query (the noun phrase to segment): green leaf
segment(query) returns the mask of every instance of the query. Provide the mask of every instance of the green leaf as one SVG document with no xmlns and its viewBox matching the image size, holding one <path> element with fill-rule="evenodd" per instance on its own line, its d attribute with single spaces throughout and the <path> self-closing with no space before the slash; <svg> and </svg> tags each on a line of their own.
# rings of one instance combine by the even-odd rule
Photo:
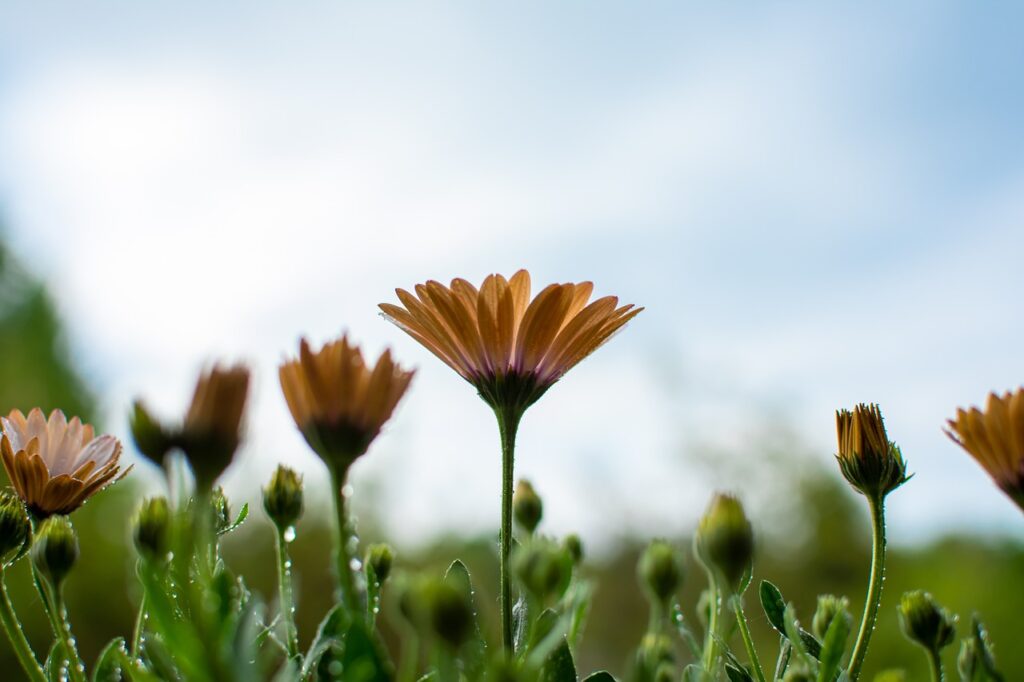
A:
<svg viewBox="0 0 1024 682">
<path fill-rule="evenodd" d="M 687 624 L 680 605 L 676 602 L 672 608 L 672 620 L 676 630 L 689 649 L 690 652 L 694 658 L 699 660 L 703 654 L 700 645 Z"/>
<path fill-rule="evenodd" d="M 695 664 L 690 664 L 683 670 L 683 682 L 711 682 L 712 680 L 711 676 L 699 665 Z"/>
<path fill-rule="evenodd" d="M 770 624 L 779 632 L 785 634 L 785 621 L 784 614 L 786 606 L 785 601 L 779 589 L 773 584 L 767 580 L 762 580 L 759 591 L 762 607 Z"/>
<path fill-rule="evenodd" d="M 124 637 L 117 637 L 109 642 L 100 653 L 92 675 L 92 682 L 121 682 L 124 678 L 123 671 L 121 666 L 122 654 L 126 654 L 125 641 Z"/>
<path fill-rule="evenodd" d="M 486 662 L 486 643 L 481 632 L 475 602 L 475 596 L 469 571 L 463 562 L 457 559 L 448 567 L 443 581 L 461 591 L 470 605 L 473 616 L 473 636 L 461 647 L 460 658 L 464 664 L 465 672 L 470 679 L 482 678 Z"/>
<path fill-rule="evenodd" d="M 249 507 L 248 503 L 244 503 L 240 509 L 238 514 L 233 522 L 228 526 L 218 532 L 217 535 L 221 536 L 233 531 L 240 527 L 247 517 L 249 513 Z"/>
<path fill-rule="evenodd" d="M 66 667 L 67 663 L 64 646 L 59 640 L 55 640 L 50 649 L 44 664 L 44 672 L 49 682 L 64 682 L 65 678 L 64 671 Z"/>
<path fill-rule="evenodd" d="M 609 673 L 605 671 L 598 671 L 593 673 L 584 679 L 584 682 L 616 682 L 615 678 Z"/>
<path fill-rule="evenodd" d="M 738 667 L 728 662 L 725 667 L 727 676 L 731 682 L 754 682 L 753 678 L 743 666 Z"/>
<path fill-rule="evenodd" d="M 320 662 L 322 657 L 330 650 L 337 649 L 340 655 L 341 639 L 348 626 L 349 618 L 343 607 L 339 604 L 333 607 L 325 616 L 318 627 L 305 659 L 301 675 L 303 679 L 307 678 Z"/>
<path fill-rule="evenodd" d="M 850 631 L 850 623 L 844 610 L 834 616 L 825 634 L 820 656 L 820 666 L 816 682 L 832 682 L 838 675 L 842 658 L 845 651 L 847 641 Z"/>
<path fill-rule="evenodd" d="M 563 638 L 562 642 L 548 657 L 542 666 L 539 678 L 541 682 L 577 682 L 577 674 L 571 651 L 567 641 Z"/>
<path fill-rule="evenodd" d="M 576 646 L 580 639 L 590 608 L 592 589 L 591 585 L 585 581 L 575 579 L 565 597 L 566 606 L 565 611 L 571 615 L 571 620 L 567 636 L 571 648 Z"/>
<path fill-rule="evenodd" d="M 529 616 L 527 603 L 524 597 L 520 596 L 513 605 L 512 610 L 512 625 L 514 648 L 515 651 L 522 651 L 524 647 L 527 634 L 529 630 Z"/>
<path fill-rule="evenodd" d="M 391 682 L 393 675 L 393 668 L 381 644 L 365 624 L 360 620 L 353 620 L 345 635 L 342 655 L 340 660 L 345 682 Z M 319 679 L 325 682 L 339 679 L 333 673 L 333 661 L 325 667 L 323 658 L 318 669 Z"/>
</svg>

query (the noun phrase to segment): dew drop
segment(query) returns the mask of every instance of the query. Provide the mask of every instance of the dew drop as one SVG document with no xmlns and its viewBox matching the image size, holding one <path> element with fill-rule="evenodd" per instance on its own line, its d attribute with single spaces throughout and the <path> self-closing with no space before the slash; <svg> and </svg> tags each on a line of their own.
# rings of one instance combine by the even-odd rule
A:
<svg viewBox="0 0 1024 682">
<path fill-rule="evenodd" d="M 290 526 L 286 528 L 283 534 L 283 538 L 286 543 L 290 543 L 294 541 L 296 537 L 296 531 L 294 526 Z"/>
</svg>

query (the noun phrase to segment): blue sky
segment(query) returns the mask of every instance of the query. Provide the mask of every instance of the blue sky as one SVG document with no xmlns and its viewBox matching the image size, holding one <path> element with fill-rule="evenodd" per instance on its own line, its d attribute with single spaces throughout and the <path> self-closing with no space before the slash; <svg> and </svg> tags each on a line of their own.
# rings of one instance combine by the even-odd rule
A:
<svg viewBox="0 0 1024 682">
<path fill-rule="evenodd" d="M 395 286 L 529 267 L 536 282 L 593 279 L 598 294 L 613 293 L 648 308 L 630 327 L 553 389 L 523 422 L 519 467 L 547 497 L 552 529 L 580 528 L 596 542 L 628 529 L 656 535 L 688 529 L 715 485 L 739 490 L 759 509 L 763 476 L 734 477 L 692 464 L 692 452 L 711 449 L 739 462 L 756 454 L 766 431 L 785 431 L 826 466 L 833 449 L 833 409 L 878 400 L 918 477 L 892 500 L 895 539 L 951 528 L 996 530 L 1019 521 L 1018 512 L 939 430 L 955 407 L 1024 383 L 1021 254 L 1024 250 L 1024 68 L 1019 6 L 913 3 L 893 8 L 778 3 L 707 7 L 677 3 L 451 3 L 167 4 L 7 3 L 0 8 L 0 211 L 16 250 L 51 284 L 71 325 L 76 353 L 102 390 L 113 430 L 123 434 L 126 404 L 139 393 L 169 412 L 181 409 L 198 366 L 216 357 L 247 358 L 258 370 L 250 446 L 229 480 L 243 497 L 282 458 L 316 476 L 317 466 L 290 425 L 276 385 L 275 366 L 303 332 L 319 342 L 347 328 L 374 354 L 386 345 L 421 370 L 394 423 L 355 473 L 365 505 L 387 509 L 391 531 L 409 541 L 453 525 L 472 532 L 490 528 L 499 472 L 492 418 L 467 385 L 375 314 Z"/>
</svg>

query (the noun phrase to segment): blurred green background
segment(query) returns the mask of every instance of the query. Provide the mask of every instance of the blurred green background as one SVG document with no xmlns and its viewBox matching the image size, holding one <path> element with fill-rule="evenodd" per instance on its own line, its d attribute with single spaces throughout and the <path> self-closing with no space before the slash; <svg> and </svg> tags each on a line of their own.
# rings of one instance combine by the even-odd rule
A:
<svg viewBox="0 0 1024 682">
<path fill-rule="evenodd" d="M 765 453 L 756 453 L 762 466 L 789 467 L 793 472 L 790 489 L 777 491 L 785 499 L 786 519 L 753 519 L 760 543 L 754 578 L 770 578 L 798 608 L 801 619 L 808 625 L 818 593 L 847 594 L 858 617 L 870 558 L 865 505 L 846 488 L 837 474 L 805 456 L 796 442 L 787 448 L 784 434 Z M 965 633 L 972 611 L 982 615 L 996 644 L 997 661 L 1009 680 L 1024 679 L 1024 650 L 1012 645 L 1020 631 L 1015 621 L 1024 607 L 1024 593 L 1017 587 L 1024 572 L 1024 545 L 1009 537 L 948 536 L 917 546 L 892 546 L 878 630 L 867 658 L 867 673 L 903 667 L 912 681 L 927 676 L 923 655 L 899 635 L 895 607 L 901 593 L 914 588 L 924 588 L 961 617 L 960 633 Z M 58 407 L 93 421 L 96 415 L 94 393 L 72 367 L 59 318 L 48 292 L 0 246 L 0 410 Z M 133 576 L 134 559 L 130 541 L 130 519 L 142 493 L 131 477 L 91 501 L 73 517 L 83 547 L 80 563 L 67 582 L 69 612 L 84 656 L 91 661 L 111 637 L 130 634 L 139 595 Z M 598 586 L 579 657 L 581 672 L 601 668 L 624 674 L 630 654 L 646 625 L 646 606 L 635 578 L 635 559 L 648 538 L 623 538 L 611 552 L 587 559 L 585 570 Z M 307 642 L 331 602 L 327 528 L 317 510 L 311 510 L 300 524 L 293 548 L 299 604 L 299 625 L 301 638 Z M 452 559 L 462 558 L 470 568 L 478 585 L 478 603 L 494 631 L 496 559 L 492 539 L 451 537 L 412 553 L 398 547 L 400 570 L 420 567 L 441 572 Z M 226 539 L 226 558 L 268 602 L 274 599 L 273 533 L 261 510 L 254 510 L 244 527 Z M 48 629 L 24 561 L 7 576 L 14 604 L 38 653 L 49 646 Z M 751 592 L 747 608 L 763 659 L 774 659 L 778 644 Z M 689 618 L 705 580 L 690 559 L 682 602 Z M 386 541 L 364 515 L 359 526 L 365 541 Z M 19 669 L 6 642 L 0 645 L 0 670 Z M 954 670 L 957 645 L 946 650 L 947 673 Z M 689 538 L 676 538 L 681 549 L 690 547 Z M 385 593 L 385 619 L 392 617 Z"/>
</svg>

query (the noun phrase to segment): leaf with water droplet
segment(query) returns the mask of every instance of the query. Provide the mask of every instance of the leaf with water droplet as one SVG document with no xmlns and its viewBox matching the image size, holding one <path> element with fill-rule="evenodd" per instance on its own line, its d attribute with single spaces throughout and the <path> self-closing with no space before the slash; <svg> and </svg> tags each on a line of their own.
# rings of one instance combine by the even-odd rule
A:
<svg viewBox="0 0 1024 682">
<path fill-rule="evenodd" d="M 486 661 L 486 643 L 482 635 L 479 625 L 471 577 L 467 567 L 461 560 L 456 559 L 448 568 L 443 581 L 459 590 L 464 596 L 470 605 L 473 615 L 473 634 L 461 648 L 460 655 L 470 680 L 482 677 Z"/>
<path fill-rule="evenodd" d="M 109 642 L 100 653 L 93 671 L 92 682 L 121 682 L 123 678 L 123 673 L 121 665 L 121 654 L 126 653 L 124 637 L 117 637 Z"/>
</svg>

